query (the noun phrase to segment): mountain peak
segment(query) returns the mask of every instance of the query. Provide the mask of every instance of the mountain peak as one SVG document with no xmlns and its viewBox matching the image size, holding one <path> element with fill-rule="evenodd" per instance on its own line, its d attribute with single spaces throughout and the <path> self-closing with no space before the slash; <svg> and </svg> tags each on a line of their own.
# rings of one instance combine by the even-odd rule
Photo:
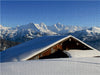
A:
<svg viewBox="0 0 100 75">
<path fill-rule="evenodd" d="M 26 25 L 33 26 L 34 24 L 34 23 L 30 23 Z"/>
<path fill-rule="evenodd" d="M 62 23 L 58 22 L 57 21 L 57 25 L 60 25 Z"/>
<path fill-rule="evenodd" d="M 58 23 L 54 25 L 56 28 L 63 28 L 63 24 L 62 24 L 58 22 Z"/>
<path fill-rule="evenodd" d="M 40 24 L 41 25 L 45 25 L 42 21 Z"/>
</svg>

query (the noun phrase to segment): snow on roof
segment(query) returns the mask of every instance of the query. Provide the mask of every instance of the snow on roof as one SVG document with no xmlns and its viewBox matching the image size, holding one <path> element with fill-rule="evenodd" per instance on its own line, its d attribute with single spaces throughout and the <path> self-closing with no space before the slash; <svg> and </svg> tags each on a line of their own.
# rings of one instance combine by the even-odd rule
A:
<svg viewBox="0 0 100 75">
<path fill-rule="evenodd" d="M 45 49 L 49 46 L 53 44 L 55 42 L 65 37 L 66 36 L 43 36 L 45 37 L 40 37 L 32 40 L 19 45 L 13 47 L 6 50 L 2 52 L 1 53 L 1 61 L 16 61 L 27 60 L 25 59 L 29 58 L 34 55 L 37 54 L 38 50 L 39 52 L 44 50 Z"/>
<path fill-rule="evenodd" d="M 69 36 L 65 37 L 67 36 L 46 36 L 37 38 L 24 43 L 13 47 L 1 52 L 0 55 L 1 53 L 1 60 L 0 61 L 2 62 L 17 61 L 23 61 L 28 59 L 36 55 L 41 52 L 46 50 L 47 49 L 60 42 L 70 37 L 72 37 L 76 39 L 84 44 L 92 49 L 94 49 L 95 51 L 95 49 L 89 46 L 83 42 L 76 38 L 70 35 Z"/>
<path fill-rule="evenodd" d="M 12 62 L 0 63 L 1 67 L 1 74 L 4 75 L 100 75 L 100 58 L 70 58 L 68 59 L 65 58 L 61 59 L 54 59 L 40 60 L 36 61 L 38 60 L 25 61 L 21 62 Z"/>
</svg>

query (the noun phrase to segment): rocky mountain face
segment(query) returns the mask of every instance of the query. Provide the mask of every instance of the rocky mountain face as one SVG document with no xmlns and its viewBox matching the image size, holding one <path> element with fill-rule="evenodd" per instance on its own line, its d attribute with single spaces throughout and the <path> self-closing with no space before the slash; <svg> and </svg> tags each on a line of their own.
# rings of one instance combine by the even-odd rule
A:
<svg viewBox="0 0 100 75">
<path fill-rule="evenodd" d="M 64 25 L 59 23 L 49 26 L 48 26 L 43 23 L 38 24 L 30 23 L 25 25 L 14 27 L 16 28 L 7 27 L 3 27 L 5 26 L 0 25 L 0 38 L 3 39 L 11 41 L 19 42 L 23 42 L 39 37 L 44 36 L 59 35 L 67 35 L 65 36 L 69 35 L 72 35 L 78 38 L 94 47 L 100 50 L 100 27 L 89 27 L 91 28 L 76 26 L 72 26 Z"/>
</svg>

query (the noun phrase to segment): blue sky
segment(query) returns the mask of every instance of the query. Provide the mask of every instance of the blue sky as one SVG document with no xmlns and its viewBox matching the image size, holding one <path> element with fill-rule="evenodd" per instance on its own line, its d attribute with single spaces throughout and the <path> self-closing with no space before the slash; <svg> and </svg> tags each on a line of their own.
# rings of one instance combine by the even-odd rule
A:
<svg viewBox="0 0 100 75">
<path fill-rule="evenodd" d="M 100 1 L 2 1 L 1 4 L 1 24 L 4 26 L 9 26 L 14 27 L 18 25 L 22 25 L 27 24 L 31 22 L 35 23 L 39 23 L 43 22 L 47 25 L 52 25 L 58 22 L 59 22 L 65 25 L 69 25 L 86 26 L 99 26 L 100 28 Z"/>
</svg>

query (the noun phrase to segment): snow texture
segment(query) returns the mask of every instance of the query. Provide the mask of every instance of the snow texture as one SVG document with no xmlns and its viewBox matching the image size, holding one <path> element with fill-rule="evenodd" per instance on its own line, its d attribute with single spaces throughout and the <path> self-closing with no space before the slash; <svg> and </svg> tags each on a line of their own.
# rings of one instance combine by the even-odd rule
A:
<svg viewBox="0 0 100 75">
<path fill-rule="evenodd" d="M 0 63 L 1 67 L 1 75 L 100 75 L 100 58 L 66 58 L 62 59 L 53 59 L 43 60 L 39 60 L 19 62 Z"/>
<path fill-rule="evenodd" d="M 72 49 L 74 50 L 65 51 L 63 52 L 69 55 L 70 57 L 75 58 L 85 57 L 89 57 L 100 56 L 100 52 L 99 52 L 95 50 L 96 51 L 92 50 L 78 50 Z"/>
<path fill-rule="evenodd" d="M 70 37 L 73 37 L 75 39 L 76 39 L 85 45 L 92 49 L 93 49 L 94 53 L 97 52 L 100 54 L 100 52 L 93 48 L 89 46 L 83 42 L 78 39 L 70 35 L 69 36 L 65 37 L 67 36 L 48 36 L 37 38 L 22 44 L 16 46 L 8 49 L 4 51 L 3 50 L 0 54 L 1 54 L 1 62 L 17 61 L 23 61 L 28 59 L 38 54 L 38 53 L 42 53 L 40 52 L 44 51 L 49 48 L 66 39 Z"/>
</svg>

